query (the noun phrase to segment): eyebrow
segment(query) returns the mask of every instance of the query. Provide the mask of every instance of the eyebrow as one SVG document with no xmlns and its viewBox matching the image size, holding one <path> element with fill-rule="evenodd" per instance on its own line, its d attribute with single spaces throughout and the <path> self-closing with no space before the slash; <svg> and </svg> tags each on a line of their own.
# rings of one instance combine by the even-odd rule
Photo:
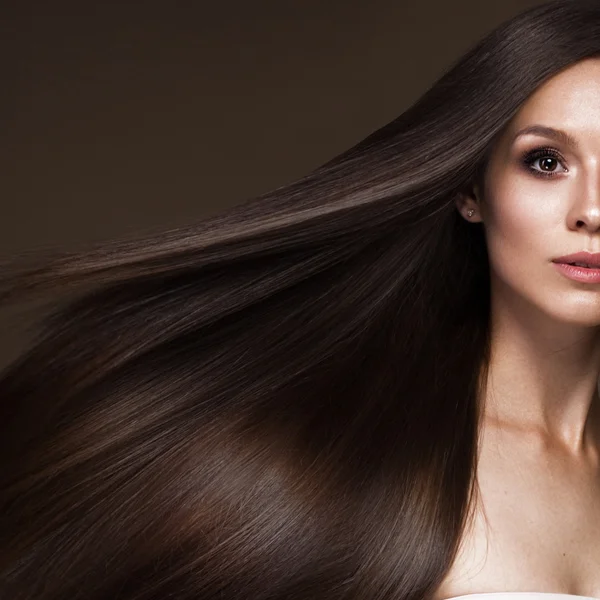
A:
<svg viewBox="0 0 600 600">
<path fill-rule="evenodd" d="M 574 149 L 579 149 L 579 143 L 573 136 L 562 130 L 546 126 L 536 124 L 536 125 L 527 126 L 516 133 L 513 138 L 513 142 L 518 138 L 525 135 L 536 135 L 548 138 L 553 139 L 573 148 Z"/>
</svg>

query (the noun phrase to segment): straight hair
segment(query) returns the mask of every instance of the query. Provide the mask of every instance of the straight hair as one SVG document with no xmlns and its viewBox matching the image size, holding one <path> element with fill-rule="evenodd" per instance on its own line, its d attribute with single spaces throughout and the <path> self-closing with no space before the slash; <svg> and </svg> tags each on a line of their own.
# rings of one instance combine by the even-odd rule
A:
<svg viewBox="0 0 600 600">
<path fill-rule="evenodd" d="M 477 502 L 477 457 L 490 344 L 489 266 L 483 224 L 465 221 L 454 206 L 457 195 L 484 181 L 491 148 L 525 100 L 546 80 L 578 61 L 600 55 L 600 3 L 596 0 L 556 0 L 531 8 L 498 26 L 461 57 L 405 112 L 349 149 L 303 177 L 187 227 L 96 244 L 79 250 L 47 249 L 6 261 L 0 279 L 0 301 L 5 305 L 39 297 L 48 304 L 31 345 L 0 372 L 0 598 L 14 600 L 419 600 L 431 598 L 453 563 Z"/>
</svg>

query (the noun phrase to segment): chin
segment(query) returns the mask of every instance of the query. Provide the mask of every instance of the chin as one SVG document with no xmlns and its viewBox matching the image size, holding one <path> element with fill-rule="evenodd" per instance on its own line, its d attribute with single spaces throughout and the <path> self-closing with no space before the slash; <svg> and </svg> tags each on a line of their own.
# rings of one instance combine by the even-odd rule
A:
<svg viewBox="0 0 600 600">
<path fill-rule="evenodd" d="M 523 285 L 517 293 L 517 287 L 512 287 L 512 299 L 508 301 L 509 311 L 515 313 L 520 322 L 533 325 L 538 322 L 540 326 L 546 328 L 563 324 L 579 328 L 595 328 L 600 327 L 600 289 L 583 293 L 576 290 L 557 290 L 548 286 L 538 285 L 530 294 L 524 293 Z M 507 306 L 503 303 L 508 298 L 505 294 L 500 302 L 498 298 L 497 308 L 501 316 Z"/>
<path fill-rule="evenodd" d="M 550 318 L 558 323 L 563 323 L 578 327 L 593 328 L 600 327 L 600 303 L 596 303 L 592 306 L 587 306 L 580 304 L 576 306 L 566 307 L 567 306 L 558 307 L 554 306 L 552 311 L 545 311 Z"/>
</svg>

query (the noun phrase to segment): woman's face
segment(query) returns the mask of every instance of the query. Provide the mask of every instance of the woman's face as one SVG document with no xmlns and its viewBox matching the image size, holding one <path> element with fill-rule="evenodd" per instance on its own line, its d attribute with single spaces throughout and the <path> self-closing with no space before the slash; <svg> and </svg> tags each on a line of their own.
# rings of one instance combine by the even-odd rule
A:
<svg viewBox="0 0 600 600">
<path fill-rule="evenodd" d="M 600 254 L 600 59 L 587 59 L 568 68 L 548 81 L 531 96 L 508 126 L 492 152 L 486 177 L 483 196 L 475 200 L 471 196 L 458 206 L 465 219 L 473 222 L 482 221 L 487 241 L 492 281 L 492 301 L 510 302 L 514 306 L 539 309 L 554 320 L 589 326 L 600 325 L 600 283 L 583 283 L 567 278 L 552 261 L 559 257 L 581 251 Z M 562 134 L 539 131 L 518 135 L 521 129 L 540 126 L 564 132 L 571 138 L 571 143 Z M 467 215 L 470 208 L 476 210 L 471 218 Z"/>
</svg>

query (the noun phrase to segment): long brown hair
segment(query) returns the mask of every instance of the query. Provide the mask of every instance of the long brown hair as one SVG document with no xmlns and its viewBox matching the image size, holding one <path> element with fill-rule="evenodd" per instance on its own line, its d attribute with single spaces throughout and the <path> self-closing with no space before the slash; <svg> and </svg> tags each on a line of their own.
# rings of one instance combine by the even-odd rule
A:
<svg viewBox="0 0 600 600">
<path fill-rule="evenodd" d="M 596 0 L 566 0 L 536 6 L 499 26 L 464 55 L 408 110 L 352 148 L 298 180 L 184 229 L 72 251 L 39 252 L 6 263 L 0 283 L 0 299 L 5 303 L 36 297 L 51 302 L 33 344 L 0 374 L 0 598 L 14 600 L 350 600 L 397 600 L 430 598 L 451 565 L 473 507 L 482 389 L 489 353 L 489 271 L 483 226 L 465 222 L 453 204 L 458 193 L 483 180 L 490 147 L 520 106 L 542 82 L 576 61 L 600 54 L 600 3 Z"/>
</svg>

